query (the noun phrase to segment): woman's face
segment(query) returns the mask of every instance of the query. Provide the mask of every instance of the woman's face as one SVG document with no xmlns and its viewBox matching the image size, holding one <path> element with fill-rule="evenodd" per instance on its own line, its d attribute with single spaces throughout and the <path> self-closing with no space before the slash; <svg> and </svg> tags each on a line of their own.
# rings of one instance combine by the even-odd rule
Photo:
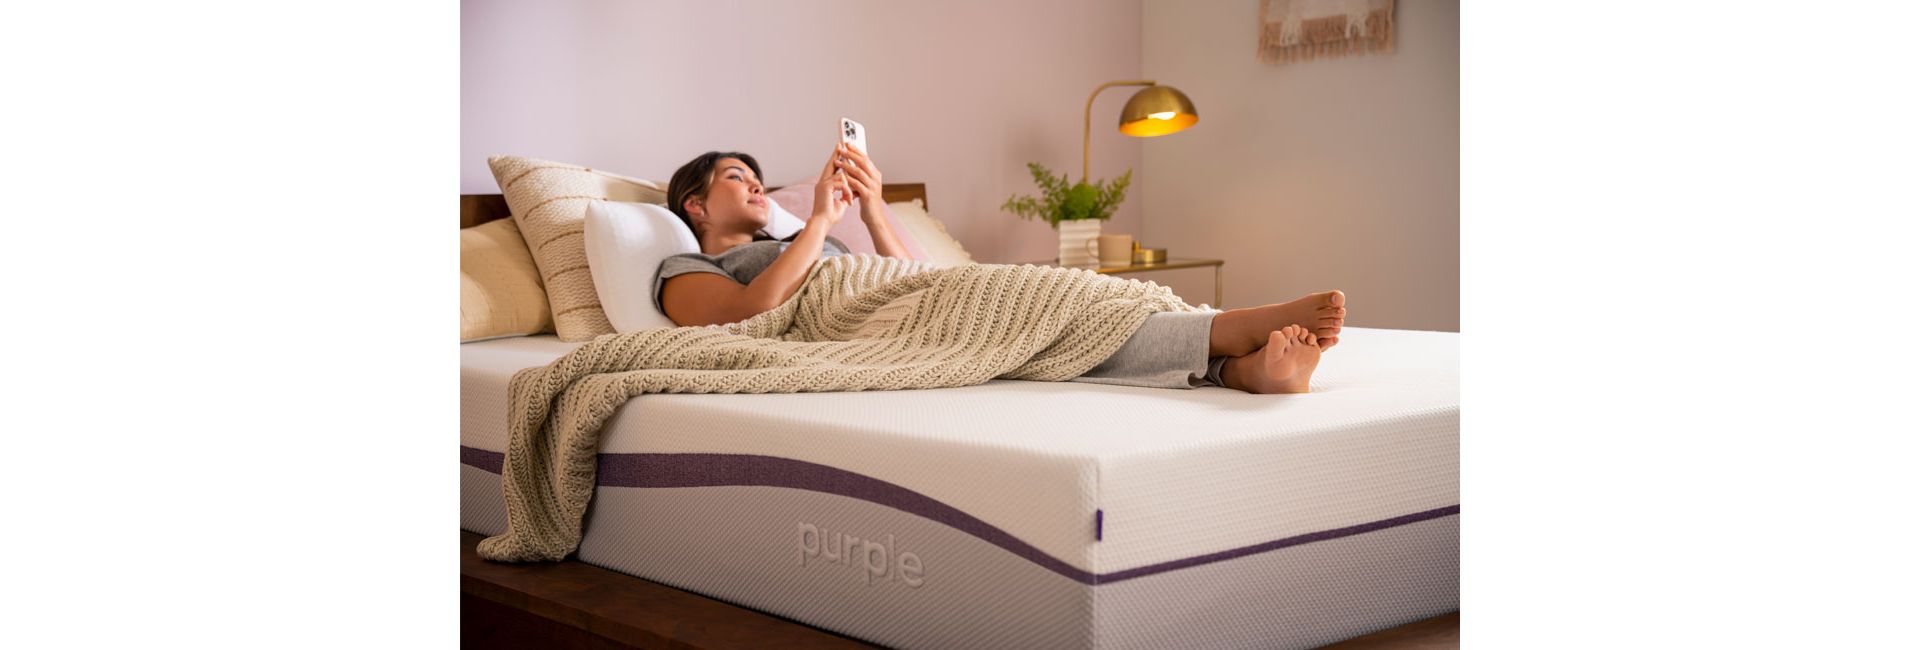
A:
<svg viewBox="0 0 1920 650">
<path fill-rule="evenodd" d="M 729 232 L 752 232 L 765 227 L 769 221 L 770 209 L 761 181 L 743 161 L 729 157 L 717 161 L 702 207 L 706 228 Z"/>
</svg>

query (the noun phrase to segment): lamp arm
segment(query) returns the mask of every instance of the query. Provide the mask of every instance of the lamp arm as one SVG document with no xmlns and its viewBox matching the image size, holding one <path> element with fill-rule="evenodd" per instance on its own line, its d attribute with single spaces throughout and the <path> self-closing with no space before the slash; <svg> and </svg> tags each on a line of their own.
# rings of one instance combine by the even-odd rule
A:
<svg viewBox="0 0 1920 650">
<path fill-rule="evenodd" d="M 1105 83 L 1099 86 L 1089 95 L 1083 116 L 1083 171 L 1081 182 L 1087 182 L 1090 158 L 1090 125 L 1091 107 L 1094 100 L 1101 91 L 1107 88 L 1117 86 L 1155 86 L 1158 82 L 1151 80 L 1133 80 L 1131 81 L 1113 81 Z"/>
</svg>

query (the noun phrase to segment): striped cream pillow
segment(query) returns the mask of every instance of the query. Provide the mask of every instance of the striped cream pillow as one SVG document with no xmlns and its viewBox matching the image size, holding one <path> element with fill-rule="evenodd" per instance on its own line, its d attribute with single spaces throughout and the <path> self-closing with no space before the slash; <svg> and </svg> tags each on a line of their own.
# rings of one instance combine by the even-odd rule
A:
<svg viewBox="0 0 1920 650">
<path fill-rule="evenodd" d="M 487 161 L 538 268 L 559 338 L 565 341 L 581 341 L 616 332 L 603 310 L 588 266 L 583 235 L 586 206 L 597 200 L 664 204 L 665 188 L 653 182 L 568 164 L 516 156 L 492 156 Z"/>
</svg>

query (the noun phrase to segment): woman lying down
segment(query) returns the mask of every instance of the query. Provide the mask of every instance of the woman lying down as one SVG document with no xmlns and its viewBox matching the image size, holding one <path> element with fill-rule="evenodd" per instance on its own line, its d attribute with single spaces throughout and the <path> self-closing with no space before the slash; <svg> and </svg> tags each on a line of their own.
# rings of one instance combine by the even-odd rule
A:
<svg viewBox="0 0 1920 650">
<path fill-rule="evenodd" d="M 702 253 L 677 255 L 663 260 L 655 284 L 656 306 L 679 326 L 738 322 L 778 306 L 798 291 L 818 259 L 850 254 L 845 244 L 827 235 L 850 202 L 858 201 L 876 251 L 887 257 L 907 258 L 906 250 L 883 216 L 881 172 L 864 152 L 843 143 L 834 149 L 815 187 L 812 217 L 801 231 L 780 241 L 761 232 L 769 223 L 769 206 L 756 159 L 744 153 L 708 152 L 677 169 L 668 187 L 668 205 L 694 232 Z M 1214 384 L 1253 393 L 1304 393 L 1322 352 L 1337 343 L 1346 312 L 1343 293 L 1329 290 L 1279 304 L 1223 311 L 1167 311 L 1152 313 L 1110 357 L 1071 381 L 1153 387 L 1186 388 Z"/>
<path fill-rule="evenodd" d="M 757 161 L 744 153 L 705 153 L 676 172 L 669 184 L 668 206 L 693 230 L 703 252 L 664 259 L 654 292 L 662 312 L 682 327 L 654 328 L 597 337 L 545 366 L 522 369 L 510 379 L 509 439 L 503 468 L 503 495 L 508 505 L 508 531 L 478 545 L 479 556 L 498 561 L 558 561 L 577 549 L 587 506 L 594 492 L 600 427 L 627 400 L 645 393 L 775 393 L 923 389 L 977 385 L 995 378 L 1181 388 L 1213 384 L 1255 393 L 1304 393 L 1321 352 L 1335 343 L 1345 316 L 1344 295 L 1332 290 L 1287 303 L 1220 312 L 1195 309 L 1161 286 L 1073 269 L 1027 265 L 970 265 L 939 269 L 911 259 L 883 216 L 880 171 L 860 151 L 837 147 L 816 184 L 812 218 L 801 231 L 781 242 L 759 233 L 770 221 Z M 855 200 L 882 256 L 856 255 L 825 234 Z"/>
</svg>

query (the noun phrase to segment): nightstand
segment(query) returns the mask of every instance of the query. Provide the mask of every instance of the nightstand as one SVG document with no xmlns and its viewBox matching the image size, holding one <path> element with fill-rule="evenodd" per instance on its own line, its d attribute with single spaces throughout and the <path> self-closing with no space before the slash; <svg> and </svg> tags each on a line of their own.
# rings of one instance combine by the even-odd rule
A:
<svg viewBox="0 0 1920 650">
<path fill-rule="evenodd" d="M 1058 266 L 1088 270 L 1096 273 L 1114 275 L 1164 270 L 1204 267 L 1210 266 L 1214 268 L 1214 277 L 1215 299 L 1211 306 L 1216 309 L 1224 309 L 1221 304 L 1223 293 L 1223 260 L 1195 258 L 1170 258 L 1162 262 L 1121 264 L 1117 263 L 1106 263 L 1071 265 L 1062 265 L 1053 260 L 1030 262 L 1023 263 L 1044 266 Z"/>
</svg>

